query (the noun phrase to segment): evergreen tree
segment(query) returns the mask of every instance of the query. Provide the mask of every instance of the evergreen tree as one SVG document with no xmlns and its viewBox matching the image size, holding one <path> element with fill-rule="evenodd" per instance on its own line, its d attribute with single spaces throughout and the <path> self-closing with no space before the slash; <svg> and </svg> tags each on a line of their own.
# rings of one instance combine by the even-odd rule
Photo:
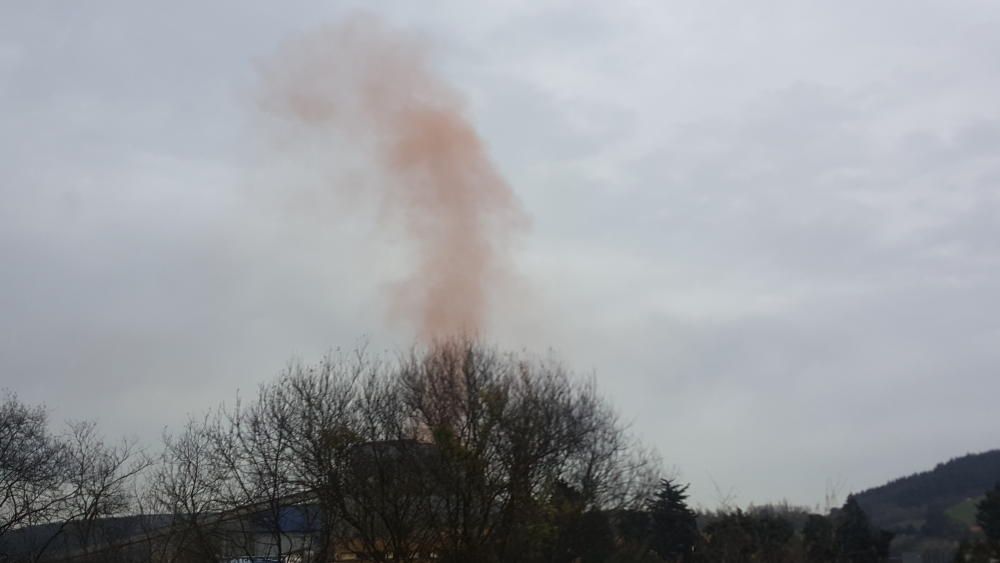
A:
<svg viewBox="0 0 1000 563">
<path fill-rule="evenodd" d="M 838 514 L 838 524 L 835 534 L 836 543 L 839 559 L 853 563 L 868 563 L 875 560 L 874 545 L 871 526 L 867 516 L 854 497 L 850 496 Z"/>
<path fill-rule="evenodd" d="M 977 508 L 976 521 L 981 528 L 988 539 L 993 542 L 1000 542 L 1000 482 L 993 489 L 987 492 L 984 499 L 977 504 Z"/>
<path fill-rule="evenodd" d="M 687 505 L 687 493 L 688 485 L 681 485 L 670 479 L 663 479 L 660 483 L 660 488 L 648 504 L 651 522 L 651 546 L 660 557 L 668 561 L 688 561 L 699 536 L 695 512 Z"/>
<path fill-rule="evenodd" d="M 994 556 L 1000 556 L 1000 483 L 997 483 L 992 490 L 987 492 L 984 499 L 977 504 L 976 522 L 981 528 L 986 538 L 986 542 L 988 547 Z"/>
<path fill-rule="evenodd" d="M 871 525 L 867 516 L 855 498 L 851 495 L 838 514 L 838 524 L 835 531 L 835 539 L 837 555 L 837 561 L 848 563 L 874 563 L 887 560 L 890 545 L 893 535 L 889 532 L 876 529 Z"/>
</svg>

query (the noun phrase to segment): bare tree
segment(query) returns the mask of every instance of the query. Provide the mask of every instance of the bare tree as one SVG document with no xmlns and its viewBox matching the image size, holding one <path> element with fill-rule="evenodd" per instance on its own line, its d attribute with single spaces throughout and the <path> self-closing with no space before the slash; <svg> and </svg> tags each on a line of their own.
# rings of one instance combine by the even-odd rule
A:
<svg viewBox="0 0 1000 563">
<path fill-rule="evenodd" d="M 9 393 L 0 406 L 0 539 L 14 531 L 18 531 L 17 545 L 12 547 L 18 559 L 38 561 L 52 551 L 83 554 L 100 543 L 112 541 L 111 529 L 105 527 L 111 517 L 129 514 L 131 506 L 130 489 L 137 475 L 150 466 L 151 461 L 131 439 L 112 444 L 106 443 L 93 422 L 70 423 L 64 435 L 53 434 L 49 429 L 47 413 L 43 407 L 28 407 Z"/>
<path fill-rule="evenodd" d="M 189 559 L 209 560 L 222 554 L 219 534 L 244 538 L 247 555 L 264 546 L 253 537 L 262 528 L 270 535 L 271 556 L 284 557 L 292 549 L 319 562 L 329 560 L 346 551 L 374 561 L 420 561 L 432 556 L 443 561 L 556 561 L 554 545 L 566 539 L 561 527 L 607 526 L 606 511 L 638 507 L 655 482 L 658 461 L 634 442 L 612 408 L 600 398 L 592 381 L 580 381 L 557 363 L 502 353 L 470 340 L 452 340 L 389 361 L 361 350 L 348 356 L 329 356 L 316 367 L 291 366 L 274 382 L 261 386 L 255 398 L 200 421 L 192 421 L 177 438 L 167 437 L 165 452 L 152 486 L 160 508 L 174 515 L 176 543 Z M 297 529 L 295 539 L 313 534 L 313 544 L 294 543 L 283 516 L 295 510 L 316 520 L 306 529 Z"/>
<path fill-rule="evenodd" d="M 100 528 L 101 520 L 108 517 L 129 514 L 133 508 L 131 486 L 137 476 L 152 465 L 153 461 L 137 445 L 136 441 L 125 438 L 114 444 L 107 444 L 97 432 L 95 423 L 90 422 L 71 423 L 67 444 L 68 471 L 67 480 L 72 493 L 65 505 L 62 520 L 67 523 L 73 523 L 78 543 L 85 549 L 98 541 L 109 542 L 116 538 L 106 536 L 102 538 L 94 536 L 103 532 Z"/>
<path fill-rule="evenodd" d="M 432 443 L 441 458 L 433 474 L 443 558 L 447 560 L 512 561 L 535 559 L 552 537 L 550 498 L 559 486 L 574 489 L 588 510 L 602 510 L 637 503 L 651 482 L 657 464 L 651 456 L 639 455 L 613 410 L 598 397 L 593 384 L 576 382 L 558 363 L 535 361 L 495 351 L 470 340 L 453 340 L 412 355 L 400 367 L 401 390 L 420 437 Z"/>
<path fill-rule="evenodd" d="M 133 506 L 131 489 L 137 476 L 152 465 L 152 460 L 137 445 L 135 441 L 126 438 L 115 444 L 107 444 L 97 430 L 96 422 L 88 421 L 69 423 L 69 429 L 63 440 L 63 468 L 62 499 L 55 514 L 60 525 L 34 557 L 40 559 L 51 544 L 62 535 L 68 537 L 64 544 L 83 557 L 93 549 L 103 549 L 120 538 L 121 531 L 110 525 L 110 517 L 129 515 Z"/>
<path fill-rule="evenodd" d="M 66 492 L 63 487 L 65 472 L 66 448 L 49 430 L 46 410 L 42 407 L 30 407 L 20 402 L 16 395 L 7 394 L 0 405 L 0 539 L 11 530 L 26 525 L 45 522 L 52 518 L 66 498 Z"/>
<path fill-rule="evenodd" d="M 279 384 L 267 384 L 260 387 L 257 400 L 246 406 L 239 402 L 225 414 L 225 425 L 218 428 L 214 435 L 216 456 L 226 474 L 222 500 L 226 510 L 238 510 L 242 507 L 253 507 L 247 517 L 238 521 L 247 524 L 244 530 L 253 540 L 248 547 L 247 554 L 272 556 L 282 560 L 289 545 L 285 528 L 287 510 L 295 507 L 300 490 L 293 480 L 292 418 L 291 405 L 279 380 Z M 268 542 L 258 542 L 255 536 L 259 529 L 271 537 Z M 268 553 L 258 553 L 263 547 Z"/>
<path fill-rule="evenodd" d="M 214 426 L 218 420 L 207 416 L 202 419 L 190 419 L 178 436 L 165 435 L 161 460 L 152 477 L 150 495 L 153 500 L 151 505 L 155 511 L 167 513 L 171 517 L 170 534 L 161 539 L 170 546 L 166 550 L 170 561 L 216 561 L 220 558 L 222 531 L 218 515 L 225 508 L 222 501 L 226 478 L 225 466 L 217 459 Z"/>
<path fill-rule="evenodd" d="M 417 440 L 415 430 L 393 373 L 375 372 L 367 375 L 362 384 L 355 411 L 359 416 L 356 432 L 357 440 L 337 458 L 335 466 L 338 488 L 338 515 L 349 527 L 359 542 L 360 551 L 375 560 L 417 561 L 433 551 L 439 534 L 440 517 L 436 509 L 439 497 L 433 487 L 433 472 L 440 460 L 436 449 L 429 443 Z"/>
<path fill-rule="evenodd" d="M 361 441 L 362 416 L 358 407 L 361 380 L 382 368 L 361 350 L 350 356 L 328 356 L 317 366 L 292 365 L 271 388 L 262 394 L 261 401 L 282 406 L 268 409 L 283 412 L 286 416 L 270 418 L 288 438 L 289 462 L 287 476 L 295 491 L 313 498 L 319 510 L 307 515 L 314 520 L 308 523 L 317 529 L 316 542 L 310 549 L 314 561 L 328 561 L 337 545 L 346 545 L 343 526 L 339 525 L 343 511 L 344 489 L 340 470 L 349 449 Z"/>
</svg>

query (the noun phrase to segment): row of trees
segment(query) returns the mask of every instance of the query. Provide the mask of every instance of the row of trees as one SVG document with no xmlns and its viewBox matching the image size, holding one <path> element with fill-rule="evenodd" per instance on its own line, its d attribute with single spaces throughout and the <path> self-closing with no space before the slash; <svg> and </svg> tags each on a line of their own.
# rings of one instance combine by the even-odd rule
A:
<svg viewBox="0 0 1000 563">
<path fill-rule="evenodd" d="M 649 550 L 664 561 L 715 563 L 767 562 L 772 563 L 874 563 L 887 560 L 892 535 L 871 525 L 867 516 L 852 496 L 843 506 L 827 515 L 813 514 L 804 509 L 782 505 L 770 505 L 747 509 L 728 509 L 697 515 L 686 505 L 686 487 L 664 479 L 654 497 L 647 502 L 647 510 L 637 515 L 639 538 L 644 533 Z"/>
<path fill-rule="evenodd" d="M 659 480 L 659 461 L 631 438 L 613 409 L 599 397 L 593 383 L 572 378 L 558 363 L 498 352 L 470 341 L 453 341 L 391 360 L 361 352 L 327 358 L 317 366 L 292 366 L 254 395 L 188 421 L 177 433 L 165 435 L 162 452 L 153 459 L 129 441 L 107 444 L 89 423 L 71 424 L 64 433 L 50 433 L 44 409 L 26 407 L 11 395 L 0 410 L 0 547 L 11 560 L 58 560 L 216 562 L 236 555 L 259 554 L 326 562 L 349 554 L 380 561 L 444 561 L 582 563 L 613 561 L 738 562 L 872 562 L 885 560 L 890 537 L 874 529 L 853 499 L 829 517 L 773 508 L 697 515 L 688 505 L 686 487 L 672 480 Z"/>
<path fill-rule="evenodd" d="M 100 524 L 104 519 L 127 511 L 132 505 L 135 478 L 154 463 L 133 441 L 125 440 L 115 443 L 106 442 L 91 422 L 70 422 L 62 433 L 55 433 L 50 429 L 45 408 L 27 406 L 12 394 L 7 394 L 0 404 L 0 541 L 14 531 L 33 525 L 51 524 L 49 533 L 34 547 L 39 554 L 60 534 L 72 535 L 80 543 L 100 542 Z"/>
<path fill-rule="evenodd" d="M 98 438 L 91 424 L 74 425 L 66 437 L 49 434 L 43 409 L 29 409 L 10 396 L 2 424 L 13 436 L 1 438 L 15 453 L 11 471 L 4 467 L 3 527 L 0 534 L 25 525 L 105 520 L 111 515 L 128 515 L 158 531 L 157 558 L 213 562 L 233 553 L 259 550 L 260 538 L 246 534 L 246 545 L 233 545 L 234 523 L 252 515 L 252 527 L 273 535 L 271 555 L 282 558 L 292 546 L 287 522 L 290 507 L 313 516 L 307 527 L 316 538 L 305 554 L 320 562 L 332 559 L 335 550 L 352 549 L 377 560 L 415 561 L 432 552 L 442 561 L 556 561 L 562 532 L 588 514 L 638 508 L 655 484 L 657 460 L 631 439 L 613 409 L 599 397 L 593 384 L 573 378 L 557 363 L 504 354 L 468 341 L 453 341 L 390 361 L 363 352 L 328 358 L 316 367 L 292 366 L 255 396 L 190 421 L 177 433 L 165 436 L 163 453 L 153 461 L 128 441 L 110 447 Z M 73 545 L 81 553 L 101 549 L 101 539 L 90 533 Z"/>
</svg>

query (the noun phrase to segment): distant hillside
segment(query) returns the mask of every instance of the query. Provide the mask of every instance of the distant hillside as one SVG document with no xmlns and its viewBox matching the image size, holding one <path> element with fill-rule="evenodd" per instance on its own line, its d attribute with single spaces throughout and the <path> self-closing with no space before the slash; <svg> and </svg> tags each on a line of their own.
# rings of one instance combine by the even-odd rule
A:
<svg viewBox="0 0 1000 563">
<path fill-rule="evenodd" d="M 965 455 L 937 465 L 933 470 L 917 473 L 856 494 L 856 498 L 875 524 L 896 533 L 898 539 L 893 543 L 894 551 L 950 551 L 959 539 L 972 535 L 971 527 L 974 522 L 975 502 L 1000 480 L 1000 449 L 982 453 Z"/>
<path fill-rule="evenodd" d="M 980 496 L 1000 480 L 1000 449 L 983 453 L 969 454 L 937 465 L 933 470 L 917 473 L 891 481 L 887 484 L 858 493 L 856 497 L 872 518 L 883 525 L 897 522 L 898 518 L 892 517 L 895 512 L 909 513 L 915 509 L 933 506 L 949 507 L 967 499 Z"/>
</svg>

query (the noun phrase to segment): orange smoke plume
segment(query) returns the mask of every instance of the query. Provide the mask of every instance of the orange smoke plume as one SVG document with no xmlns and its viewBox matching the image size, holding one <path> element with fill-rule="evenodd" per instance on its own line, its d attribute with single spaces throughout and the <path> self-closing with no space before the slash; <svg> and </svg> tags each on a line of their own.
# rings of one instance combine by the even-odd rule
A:
<svg viewBox="0 0 1000 563">
<path fill-rule="evenodd" d="M 526 224 L 519 202 L 494 165 L 475 130 L 462 114 L 460 95 L 429 69 L 421 42 L 405 34 L 396 33 L 369 19 L 356 19 L 340 26 L 325 28 L 290 41 L 263 69 L 264 103 L 269 111 L 305 130 L 311 138 L 333 138 L 365 146 L 375 165 L 376 186 L 383 211 L 381 218 L 403 228 L 415 248 L 415 269 L 395 287 L 390 310 L 394 319 L 412 323 L 425 341 L 479 333 L 485 323 L 493 290 L 511 278 L 510 246 L 512 236 Z"/>
</svg>

